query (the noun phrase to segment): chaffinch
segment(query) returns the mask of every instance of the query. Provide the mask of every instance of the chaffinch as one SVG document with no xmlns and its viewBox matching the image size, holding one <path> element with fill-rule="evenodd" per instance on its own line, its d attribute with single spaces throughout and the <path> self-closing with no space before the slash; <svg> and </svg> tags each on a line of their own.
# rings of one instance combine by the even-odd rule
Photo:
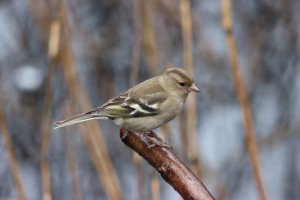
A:
<svg viewBox="0 0 300 200">
<path fill-rule="evenodd" d="M 65 120 L 54 122 L 54 129 L 94 119 L 107 119 L 111 120 L 116 124 L 133 131 L 140 133 L 146 132 L 155 129 L 175 118 L 182 108 L 185 102 L 187 97 L 190 92 L 199 92 L 199 90 L 194 83 L 193 77 L 184 70 L 179 68 L 169 68 L 160 75 L 149 79 L 140 83 L 108 101 L 104 104 L 91 111 L 78 115 Z"/>
</svg>

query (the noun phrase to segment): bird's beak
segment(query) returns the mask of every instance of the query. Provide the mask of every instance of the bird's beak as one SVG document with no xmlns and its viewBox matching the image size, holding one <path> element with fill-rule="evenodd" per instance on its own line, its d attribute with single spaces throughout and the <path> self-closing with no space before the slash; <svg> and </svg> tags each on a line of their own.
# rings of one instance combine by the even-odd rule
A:
<svg viewBox="0 0 300 200">
<path fill-rule="evenodd" d="M 189 91 L 196 92 L 200 92 L 200 91 L 196 85 L 194 83 L 189 89 Z"/>
</svg>

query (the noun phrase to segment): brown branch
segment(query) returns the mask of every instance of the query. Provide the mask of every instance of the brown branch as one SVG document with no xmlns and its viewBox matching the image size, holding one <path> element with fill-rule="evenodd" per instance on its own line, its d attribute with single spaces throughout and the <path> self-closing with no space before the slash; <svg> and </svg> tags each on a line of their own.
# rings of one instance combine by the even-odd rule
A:
<svg viewBox="0 0 300 200">
<path fill-rule="evenodd" d="M 232 7 L 232 0 L 223 0 L 221 5 L 222 9 L 222 24 L 226 37 L 228 48 L 231 66 L 231 70 L 235 84 L 237 97 L 239 101 L 242 111 L 245 129 L 247 147 L 256 183 L 257 189 L 259 193 L 260 200 L 266 200 L 266 193 L 264 188 L 263 179 L 261 174 L 259 157 L 259 153 L 255 136 L 249 100 L 246 87 L 241 70 L 240 62 L 239 62 L 237 49 L 235 39 L 233 33 Z"/>
<path fill-rule="evenodd" d="M 167 182 L 181 195 L 183 199 L 187 199 L 192 200 L 192 199 L 203 200 L 213 200 L 214 198 L 210 193 L 205 186 L 184 164 L 179 161 L 172 151 L 170 147 L 163 143 L 161 139 L 153 132 L 149 132 L 141 134 L 132 132 L 122 128 L 120 131 L 120 136 L 123 142 L 129 147 L 135 151 L 145 159 L 160 173 L 163 179 Z"/>
</svg>

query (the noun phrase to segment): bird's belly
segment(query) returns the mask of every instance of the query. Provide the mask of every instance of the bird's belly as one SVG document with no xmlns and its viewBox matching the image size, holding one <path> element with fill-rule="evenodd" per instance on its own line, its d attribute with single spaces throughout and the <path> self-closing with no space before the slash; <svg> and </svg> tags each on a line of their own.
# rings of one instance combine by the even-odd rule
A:
<svg viewBox="0 0 300 200">
<path fill-rule="evenodd" d="M 149 116 L 136 118 L 124 119 L 123 122 L 122 126 L 133 131 L 141 133 L 145 132 L 150 131 L 159 127 L 170 121 L 176 117 L 181 108 L 177 108 L 179 109 L 172 109 L 171 108 L 172 112 L 168 112 L 157 114 L 159 115 Z"/>
<path fill-rule="evenodd" d="M 133 131 L 141 133 L 150 131 L 159 127 L 167 122 L 163 121 L 160 121 L 152 117 L 145 117 L 137 119 L 132 119 L 124 120 L 123 127 L 124 127 Z M 168 120 L 169 121 L 172 119 Z"/>
</svg>

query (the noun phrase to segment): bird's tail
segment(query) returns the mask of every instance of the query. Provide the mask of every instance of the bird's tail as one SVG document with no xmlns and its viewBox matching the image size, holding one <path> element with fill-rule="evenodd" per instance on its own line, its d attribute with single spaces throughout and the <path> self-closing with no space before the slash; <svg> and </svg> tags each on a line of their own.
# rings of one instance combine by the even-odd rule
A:
<svg viewBox="0 0 300 200">
<path fill-rule="evenodd" d="M 94 112 L 96 111 L 92 111 L 90 112 L 84 113 L 77 115 L 65 120 L 59 121 L 54 122 L 53 125 L 53 129 L 57 129 L 63 127 L 75 124 L 86 121 L 94 119 L 107 119 L 107 116 L 106 116 L 102 114 Z"/>
</svg>

